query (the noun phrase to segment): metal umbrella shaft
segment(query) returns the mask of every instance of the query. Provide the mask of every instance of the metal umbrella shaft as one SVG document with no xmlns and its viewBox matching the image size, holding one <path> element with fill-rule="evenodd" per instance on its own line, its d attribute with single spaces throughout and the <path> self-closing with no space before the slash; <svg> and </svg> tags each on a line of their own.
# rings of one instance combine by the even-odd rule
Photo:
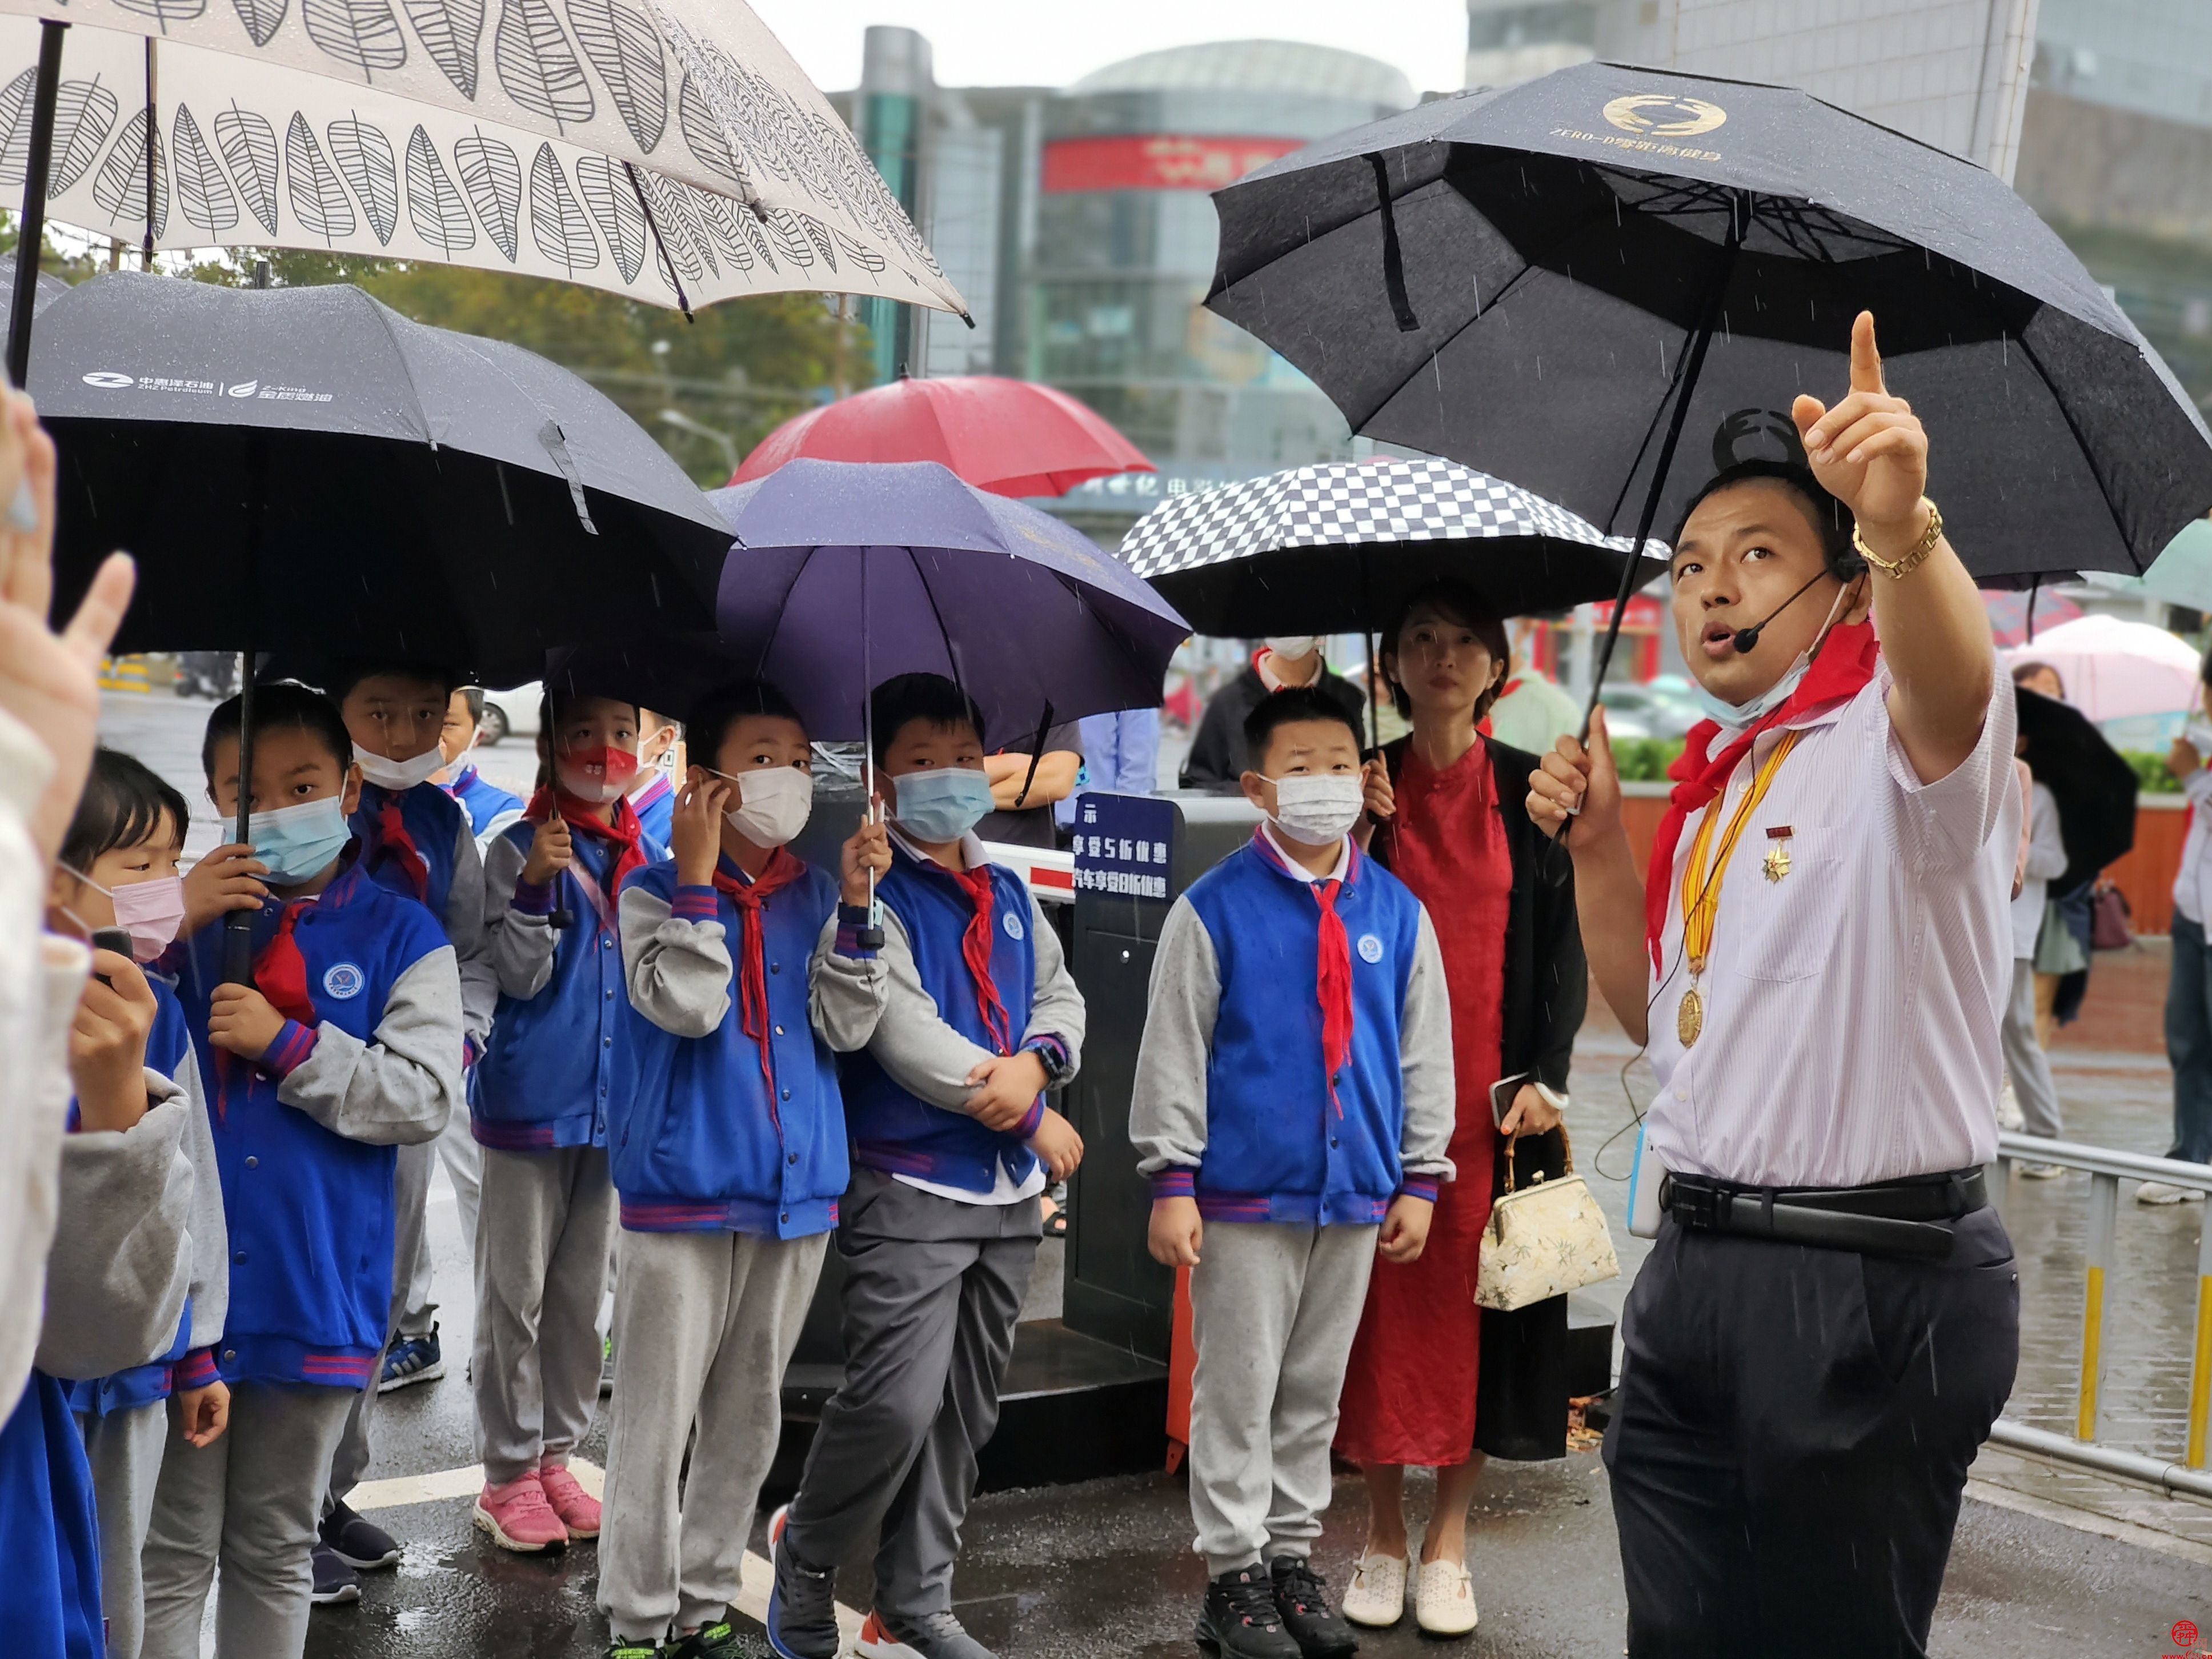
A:
<svg viewBox="0 0 2212 1659">
<path fill-rule="evenodd" d="M 28 353 L 43 237 L 45 212 L 51 161 L 65 22 L 42 21 L 27 154 L 7 346 L 7 367 L 10 382 L 20 390 L 27 385 Z"/>
</svg>

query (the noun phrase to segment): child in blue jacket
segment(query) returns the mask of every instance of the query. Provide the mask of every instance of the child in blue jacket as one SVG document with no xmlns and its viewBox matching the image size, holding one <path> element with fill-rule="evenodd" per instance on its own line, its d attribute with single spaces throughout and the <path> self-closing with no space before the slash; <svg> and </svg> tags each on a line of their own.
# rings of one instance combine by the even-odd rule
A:
<svg viewBox="0 0 2212 1659">
<path fill-rule="evenodd" d="M 447 765 L 432 779 L 464 809 L 480 847 L 521 817 L 525 804 L 520 799 L 487 781 L 471 758 L 483 720 L 485 694 L 481 687 L 465 686 L 455 689 L 450 698 L 439 744 Z"/>
<path fill-rule="evenodd" d="M 189 1295 L 182 1318 L 125 1368 L 72 1382 L 69 1402 L 83 1435 L 99 1512 L 103 1600 L 112 1659 L 137 1659 L 143 1605 L 140 1564 L 174 1394 L 182 1432 L 197 1446 L 212 1443 L 227 1423 L 229 1392 L 216 1371 L 213 1350 L 221 1337 L 228 1295 L 228 1243 L 212 1132 L 185 1013 L 169 981 L 149 970 L 144 979 L 155 1008 L 142 1062 L 185 1097 L 182 1148 L 191 1175 Z M 62 847 L 49 891 L 49 928 L 89 936 L 94 930 L 120 927 L 130 934 L 134 959 L 154 963 L 172 945 L 186 908 L 177 867 L 189 817 L 184 798 L 137 760 L 115 750 L 97 750 L 85 790 Z M 67 1316 L 74 1305 L 65 1297 L 49 1304 Z M 75 1247 L 84 1243 L 82 1229 L 64 1234 Z"/>
<path fill-rule="evenodd" d="M 1336 1406 L 1375 1256 L 1411 1261 L 1423 1249 L 1455 1116 L 1449 1007 L 1439 948 L 1427 913 L 1401 882 L 1363 855 L 1350 837 L 1364 811 L 1358 732 L 1333 697 L 1297 687 L 1264 697 L 1246 720 L 1245 795 L 1267 816 L 1250 842 L 1191 884 L 1162 925 L 1133 1092 L 1128 1132 L 1155 1195 L 1147 1245 L 1163 1264 L 1189 1267 L 1196 1351 L 1189 1458 L 1191 1506 L 1210 1577 L 1197 1634 L 1231 1659 L 1332 1659 L 1358 1646 L 1308 1559 L 1329 1499 Z"/>
<path fill-rule="evenodd" d="M 185 811 L 182 799 L 128 756 L 100 750 L 64 840 L 47 890 L 49 929 L 87 940 L 97 930 L 122 926 L 131 935 L 130 956 L 99 950 L 66 1032 L 70 1091 L 56 1196 L 58 1225 L 46 1268 L 43 1315 L 30 1382 L 0 1431 L 0 1622 L 14 1650 L 92 1659 L 104 1651 L 136 1659 L 140 1646 L 138 1552 L 167 1433 L 170 1363 L 191 1338 L 220 1331 L 223 1282 L 220 1195 L 199 1204 L 198 1177 L 215 1186 L 194 1060 L 176 1000 L 162 981 L 137 965 L 161 954 L 183 914 L 174 870 Z M 182 1415 L 220 1434 L 227 1396 L 219 1380 L 185 1395 Z"/>
<path fill-rule="evenodd" d="M 526 815 L 489 846 L 486 896 L 501 994 L 489 1047 L 473 1077 L 471 1123 L 483 1155 L 475 1259 L 477 1304 L 471 1364 L 478 1453 L 486 1474 L 474 1521 L 504 1549 L 538 1553 L 599 1535 L 601 1510 L 567 1468 L 598 1401 L 602 1352 L 598 1322 L 617 1218 L 607 1154 L 609 1118 L 627 1104 L 636 1079 L 636 1037 L 644 1024 L 626 994 L 615 906 L 624 879 L 664 856 L 641 830 L 626 797 L 637 771 L 638 714 L 634 704 L 594 696 L 552 693 L 540 741 L 543 780 Z"/>
<path fill-rule="evenodd" d="M 832 1047 L 847 1054 L 842 1082 L 856 1169 L 837 1224 L 844 1267 L 844 1383 L 825 1407 L 796 1497 L 771 1522 L 776 1576 L 766 1622 L 771 1646 L 787 1659 L 827 1659 L 839 1650 L 830 1575 L 864 1547 L 875 1548 L 876 1591 L 859 1650 L 872 1659 L 988 1659 L 951 1612 L 951 1572 L 981 1447 L 994 1429 L 1001 1381 L 1042 1233 L 1041 1192 L 1080 1161 L 1082 1140 L 1042 1096 L 1077 1066 L 1085 1012 L 1052 929 L 1019 875 L 987 861 L 973 828 L 993 806 L 980 714 L 970 699 L 943 676 L 910 673 L 876 687 L 872 702 L 877 765 L 891 818 L 892 866 L 880 881 L 882 988 L 872 995 L 846 975 L 825 976 L 817 983 L 817 1018 Z"/>
<path fill-rule="evenodd" d="M 396 1147 L 432 1139 L 461 1095 L 462 1004 L 454 953 L 428 909 L 368 878 L 347 819 L 361 791 L 349 737 L 334 704 L 306 687 L 280 683 L 256 688 L 252 776 L 240 780 L 240 707 L 234 698 L 211 714 L 203 751 L 212 801 L 228 817 L 243 785 L 251 790 L 252 847 L 270 894 L 252 915 L 251 985 L 226 982 L 226 927 L 220 919 L 198 930 L 179 950 L 178 988 L 202 1060 L 230 1243 L 228 1310 L 216 1365 L 231 1390 L 229 1432 L 209 1445 L 173 1431 L 163 1461 L 143 1560 L 147 1603 L 144 1652 L 154 1659 L 197 1659 L 205 1600 L 218 1564 L 217 1659 L 292 1659 L 304 1646 L 312 1581 L 310 1561 L 331 1462 L 349 1413 L 386 1343 L 392 1285 Z"/>
<path fill-rule="evenodd" d="M 484 1042 L 497 994 L 484 921 L 484 883 L 474 825 L 459 803 L 429 778 L 445 764 L 441 742 L 455 677 L 442 668 L 413 661 L 356 659 L 343 665 L 327 688 L 345 723 L 363 779 L 358 806 L 350 817 L 366 873 L 380 884 L 422 902 L 440 920 L 458 961 L 470 1058 Z M 344 1500 L 368 1469 L 375 1404 L 386 1387 L 443 1375 L 443 1365 L 432 1303 L 427 1215 L 430 1177 L 440 1145 L 451 1146 L 457 1125 L 448 1123 L 434 1143 L 405 1146 L 398 1152 L 395 1190 L 397 1223 L 391 1334 L 371 1387 L 360 1396 L 336 1455 L 314 1563 L 318 1603 L 358 1599 L 357 1571 L 394 1567 L 402 1553 L 392 1534 L 356 1513 Z M 475 1161 L 464 1153 L 460 1180 L 474 1182 Z"/>
<path fill-rule="evenodd" d="M 730 1620 L 759 1490 L 778 1448 L 781 1379 L 799 1338 L 848 1176 L 845 1121 L 834 1055 L 811 1014 L 810 984 L 836 977 L 872 999 L 882 978 L 873 954 L 857 942 L 867 919 L 868 872 L 890 864 L 884 828 L 865 823 L 845 845 L 837 877 L 801 862 L 786 846 L 805 825 L 813 799 L 810 742 L 796 712 L 773 686 L 744 681 L 711 692 L 689 720 L 696 758 L 674 811 L 674 858 L 641 871 L 624 887 L 619 908 L 629 994 L 653 1028 L 641 1035 L 637 1090 L 610 1123 L 610 1152 L 623 1231 L 615 1309 L 616 1368 L 599 1595 L 614 1639 L 608 1659 L 706 1659 L 735 1650 Z M 683 1477 L 687 1438 L 696 1423 L 698 1439 Z"/>
</svg>

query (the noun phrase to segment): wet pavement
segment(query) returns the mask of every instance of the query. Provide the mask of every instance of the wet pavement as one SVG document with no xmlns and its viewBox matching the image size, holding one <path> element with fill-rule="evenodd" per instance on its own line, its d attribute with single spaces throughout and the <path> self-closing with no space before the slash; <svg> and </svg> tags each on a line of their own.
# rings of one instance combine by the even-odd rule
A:
<svg viewBox="0 0 2212 1659">
<path fill-rule="evenodd" d="M 2212 1509 L 1993 1450 L 1976 1467 L 1929 1650 L 1942 1656 L 2170 1653 L 2169 1627 L 2184 1618 L 2212 1630 Z M 1181 1479 L 1163 1474 L 987 1495 L 976 1502 L 955 1589 L 960 1613 L 976 1635 L 1012 1659 L 1058 1656 L 1185 1654 L 1201 1580 Z M 471 1529 L 466 1498 L 447 1497 L 377 1509 L 407 1551 L 397 1571 L 369 1576 L 361 1605 L 315 1612 L 307 1651 L 317 1659 L 399 1659 L 459 1654 L 579 1659 L 604 1647 L 591 1546 L 555 1559 L 506 1556 Z M 1492 1465 L 1479 1492 L 1469 1551 L 1483 1624 L 1461 1650 L 1473 1655 L 1583 1656 L 1620 1652 L 1623 1607 L 1606 1482 L 1593 1451 L 1547 1465 Z M 2124 1184 L 2106 1322 L 2106 1441 L 2179 1458 L 2187 1396 L 2199 1205 L 2144 1209 Z M 2052 1055 L 2070 1139 L 2153 1153 L 2164 1151 L 2172 1107 L 2158 1025 L 2166 969 L 2161 942 L 2099 958 L 2085 1020 L 2063 1033 Z M 2023 1362 L 2009 1414 L 2042 1428 L 2070 1430 L 2076 1386 L 2087 1176 L 2018 1184 L 2007 1216 L 2021 1264 Z M 368 1498 L 420 1496 L 406 1480 L 465 1469 L 472 1462 L 467 1389 L 461 1374 L 471 1320 L 455 1208 L 441 1170 L 434 1179 L 431 1229 L 448 1376 L 384 1399 Z M 1572 1117 L 1578 1164 L 1612 1220 L 1625 1276 L 1572 1299 L 1577 1322 L 1612 1322 L 1646 1247 L 1625 1230 L 1626 1184 L 1636 1102 L 1650 1097 L 1651 1078 L 1599 1006 L 1577 1048 Z M 104 735 L 173 777 L 195 806 L 194 852 L 215 842 L 197 763 L 206 702 L 111 695 Z M 1360 1540 L 1364 1504 L 1358 1481 L 1341 1479 L 1317 1560 L 1340 1586 Z M 488 775 L 511 787 L 528 784 L 533 757 L 513 739 L 478 756 Z M 1363 1640 L 1363 1651 L 1389 1656 L 1437 1651 L 1407 1627 Z M 1056 1248 L 1048 1246 L 1029 1314 L 1057 1313 Z M 848 1605 L 866 1606 L 866 1577 L 848 1569 L 839 1586 Z M 594 1465 L 605 1459 L 602 1425 L 580 1451 Z M 1426 1477 L 1415 1477 L 1410 1507 L 1423 1512 Z"/>
</svg>

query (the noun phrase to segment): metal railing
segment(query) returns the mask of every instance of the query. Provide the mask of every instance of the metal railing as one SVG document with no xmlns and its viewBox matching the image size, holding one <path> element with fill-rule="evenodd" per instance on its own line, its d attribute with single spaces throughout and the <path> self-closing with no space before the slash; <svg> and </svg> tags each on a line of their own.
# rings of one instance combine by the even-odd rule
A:
<svg viewBox="0 0 2212 1659">
<path fill-rule="evenodd" d="M 2120 1182 L 2124 1178 L 2212 1191 L 2212 1166 L 2003 1132 L 1996 1174 L 1996 1193 L 2001 1212 L 2009 1209 L 2019 1164 L 2042 1164 L 2087 1171 L 2092 1182 L 2085 1246 L 2084 1295 L 2074 1439 L 2000 1417 L 1990 1437 L 1998 1443 L 2202 1498 L 2212 1498 L 2212 1477 L 2203 1474 L 2208 1453 L 2208 1419 L 2212 1419 L 2212 1224 L 2201 1228 L 2195 1303 L 2195 1332 L 2184 1462 L 2178 1465 L 2154 1456 L 2096 1445 L 2104 1373 L 2107 1282 L 2113 1262 Z"/>
</svg>

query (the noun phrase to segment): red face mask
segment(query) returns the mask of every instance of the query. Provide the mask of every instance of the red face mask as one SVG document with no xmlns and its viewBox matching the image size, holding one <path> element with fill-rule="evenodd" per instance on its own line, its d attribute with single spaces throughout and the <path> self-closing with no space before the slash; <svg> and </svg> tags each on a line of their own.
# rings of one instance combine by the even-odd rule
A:
<svg viewBox="0 0 2212 1659">
<path fill-rule="evenodd" d="M 604 805 L 621 799 L 630 789 L 639 769 L 639 759 L 634 752 L 605 746 L 586 750 L 560 750 L 556 752 L 555 770 L 561 790 L 576 799 Z"/>
</svg>

